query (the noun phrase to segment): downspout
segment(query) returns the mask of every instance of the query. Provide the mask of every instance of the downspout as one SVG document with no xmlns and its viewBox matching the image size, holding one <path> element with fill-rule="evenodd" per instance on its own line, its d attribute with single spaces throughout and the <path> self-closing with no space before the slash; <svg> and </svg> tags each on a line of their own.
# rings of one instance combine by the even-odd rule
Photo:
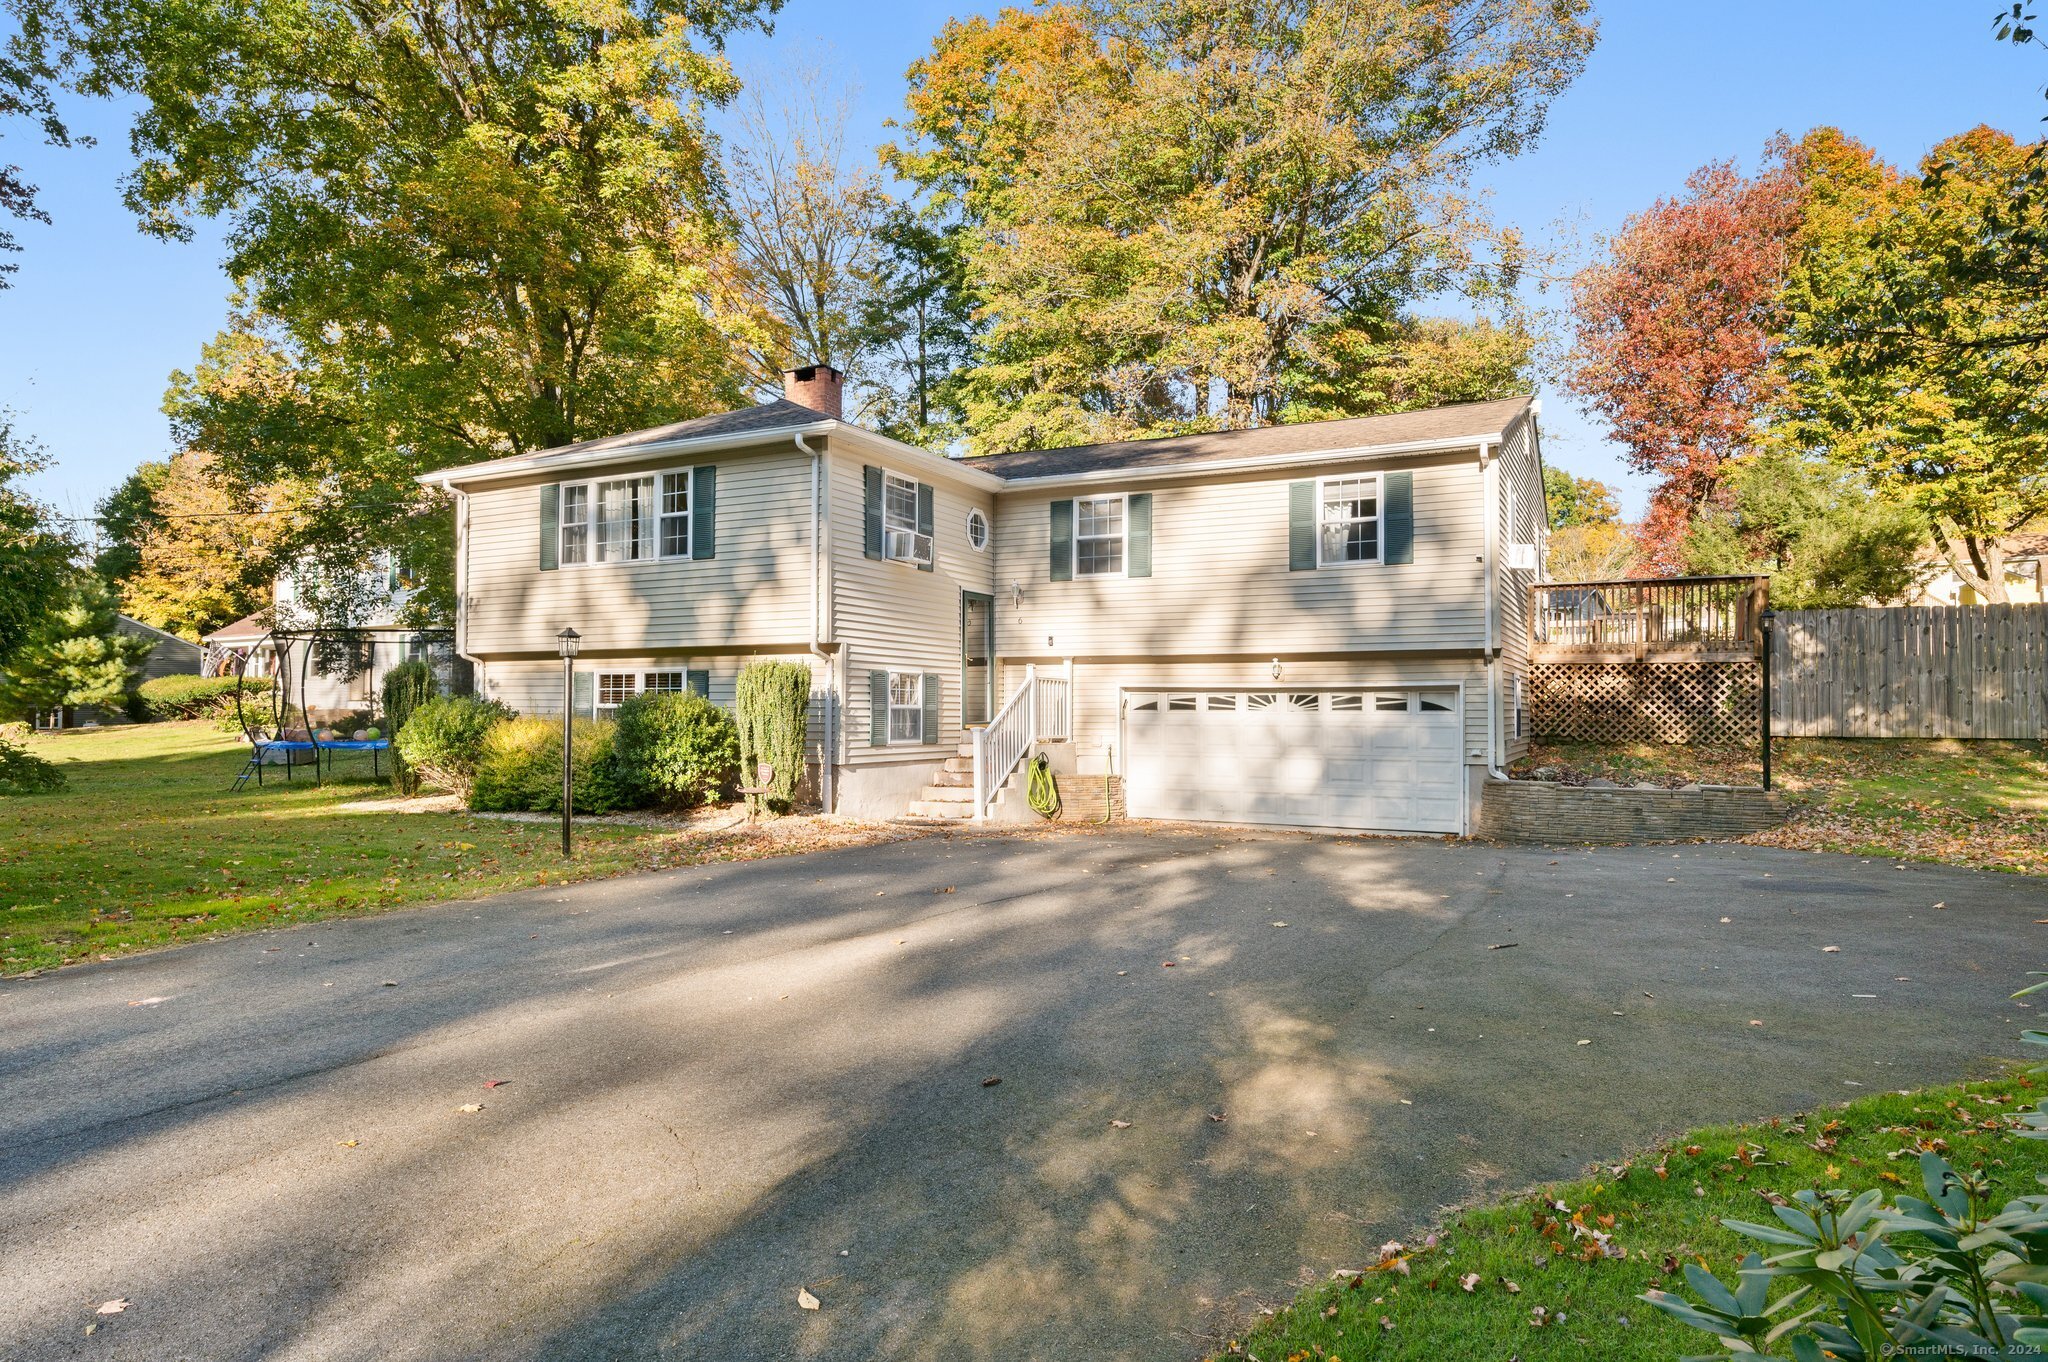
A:
<svg viewBox="0 0 2048 1362">
<path fill-rule="evenodd" d="M 482 661 L 466 652 L 467 628 L 467 584 L 469 576 L 469 502 L 467 493 L 453 487 L 449 479 L 443 478 L 440 484 L 443 491 L 456 499 L 457 552 L 455 558 L 455 582 L 456 604 L 454 644 L 456 655 L 471 664 L 474 672 L 481 673 L 483 666 Z"/>
<path fill-rule="evenodd" d="M 1484 553 L 1485 626 L 1484 655 L 1486 668 L 1488 729 L 1486 750 L 1487 774 L 1491 779 L 1504 780 L 1508 778 L 1501 767 L 1498 623 L 1498 591 L 1499 587 L 1498 542 L 1500 528 L 1498 442 L 1482 442 L 1479 449 L 1485 518 Z"/>
<path fill-rule="evenodd" d="M 836 659 L 823 645 L 820 626 L 821 572 L 825 563 L 820 541 L 826 529 L 821 451 L 809 445 L 801 432 L 793 434 L 794 443 L 811 459 L 810 602 L 810 655 L 824 664 L 826 680 L 822 709 L 823 729 L 820 746 L 820 794 L 823 813 L 831 814 L 834 807 L 834 722 L 836 703 Z"/>
</svg>

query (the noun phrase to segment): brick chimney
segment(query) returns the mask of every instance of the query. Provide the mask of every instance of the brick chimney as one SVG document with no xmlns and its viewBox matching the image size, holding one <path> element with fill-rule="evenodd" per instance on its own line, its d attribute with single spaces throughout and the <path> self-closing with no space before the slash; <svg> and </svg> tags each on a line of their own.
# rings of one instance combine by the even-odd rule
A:
<svg viewBox="0 0 2048 1362">
<path fill-rule="evenodd" d="M 785 399 L 812 409 L 832 419 L 842 419 L 842 406 L 844 375 L 837 369 L 827 365 L 813 365 L 785 370 L 782 376 Z"/>
</svg>

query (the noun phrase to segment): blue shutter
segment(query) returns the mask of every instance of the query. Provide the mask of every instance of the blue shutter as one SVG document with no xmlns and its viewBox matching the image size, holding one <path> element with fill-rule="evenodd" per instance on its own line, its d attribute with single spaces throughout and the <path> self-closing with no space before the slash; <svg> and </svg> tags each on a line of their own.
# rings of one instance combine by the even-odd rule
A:
<svg viewBox="0 0 2048 1362">
<path fill-rule="evenodd" d="M 1050 505 L 1050 581 L 1071 581 L 1073 574 L 1073 561 L 1074 501 L 1070 499 L 1053 501 Z"/>
<path fill-rule="evenodd" d="M 558 484 L 545 486 L 540 489 L 540 528 L 539 569 L 545 572 L 558 569 L 560 488 Z"/>
<path fill-rule="evenodd" d="M 1139 578 L 1152 576 L 1152 524 L 1153 496 L 1147 492 L 1127 496 L 1126 512 L 1127 518 L 1126 574 L 1130 577 Z"/>
<path fill-rule="evenodd" d="M 934 489 L 931 485 L 919 483 L 917 487 L 917 523 L 918 533 L 926 537 L 931 545 L 930 557 L 919 565 L 920 570 L 930 572 L 935 570 L 936 546 L 934 532 L 935 510 L 935 498 Z"/>
<path fill-rule="evenodd" d="M 864 556 L 870 559 L 883 558 L 883 474 L 880 468 L 873 466 L 863 466 L 864 494 Z"/>
<path fill-rule="evenodd" d="M 922 681 L 922 740 L 926 745 L 940 742 L 941 708 L 941 677 L 937 674 L 924 674 Z"/>
<path fill-rule="evenodd" d="M 884 671 L 871 671 L 869 675 L 870 723 L 870 746 L 881 747 L 888 745 L 888 673 Z"/>
<path fill-rule="evenodd" d="M 692 469 L 690 548 L 691 559 L 713 559 L 715 555 L 716 486 L 716 466 L 705 465 Z"/>
<path fill-rule="evenodd" d="M 685 672 L 688 692 L 704 698 L 709 699 L 709 671 L 701 669 L 690 669 Z"/>
<path fill-rule="evenodd" d="M 1289 566 L 1292 571 L 1315 570 L 1317 566 L 1316 486 L 1313 481 L 1302 481 L 1289 484 Z"/>
<path fill-rule="evenodd" d="M 580 670 L 573 672 L 572 697 L 572 714 L 587 716 L 594 714 L 594 678 L 592 673 Z"/>
<path fill-rule="evenodd" d="M 1413 472 L 1399 471 L 1385 474 L 1383 480 L 1382 535 L 1382 562 L 1389 564 L 1408 564 L 1413 562 Z"/>
</svg>

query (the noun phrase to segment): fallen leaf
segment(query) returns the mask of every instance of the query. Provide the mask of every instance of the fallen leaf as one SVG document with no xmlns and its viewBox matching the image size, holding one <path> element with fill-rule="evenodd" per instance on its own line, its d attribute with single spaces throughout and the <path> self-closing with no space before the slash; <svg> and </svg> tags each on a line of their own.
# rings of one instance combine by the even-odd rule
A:
<svg viewBox="0 0 2048 1362">
<path fill-rule="evenodd" d="M 1167 961 L 1162 963 L 1162 968 L 1172 968 L 1175 966 L 1175 962 Z"/>
<path fill-rule="evenodd" d="M 351 1148 L 359 1147 L 360 1141 L 352 1139 L 337 1141 L 338 1147 Z"/>
<path fill-rule="evenodd" d="M 1224 1123 L 1227 1119 L 1227 1113 L 1221 1110 L 1207 1113 L 1207 1118 L 1210 1122 L 1219 1123 Z"/>
<path fill-rule="evenodd" d="M 989 1076 L 981 1080 L 981 1086 L 985 1087 L 990 1087 L 998 1085 L 1003 1081 L 999 1076 Z"/>
<path fill-rule="evenodd" d="M 461 1106 L 456 1109 L 459 1113 L 473 1114 L 481 1112 L 484 1108 L 482 1104 L 473 1103 Z"/>
<path fill-rule="evenodd" d="M 818 1311 L 821 1307 L 821 1301 L 804 1288 L 800 1287 L 797 1294 L 797 1302 L 800 1308 L 809 1311 Z"/>
<path fill-rule="evenodd" d="M 1759 1019 L 1751 1019 L 1748 1023 L 1749 1026 L 1754 1027 L 1762 1027 L 1765 1023 Z"/>
<path fill-rule="evenodd" d="M 1508 949 L 1517 947 L 1519 943 L 1511 942 L 1493 944 L 1489 946 L 1488 950 L 1497 950 Z"/>
<path fill-rule="evenodd" d="M 398 985 L 397 981 L 393 980 L 384 980 L 381 984 L 382 987 L 397 987 Z"/>
<path fill-rule="evenodd" d="M 1131 1122 L 1118 1119 L 1113 1119 L 1108 1123 L 1112 1129 L 1127 1129 L 1131 1127 Z"/>
<path fill-rule="evenodd" d="M 1575 1043 L 1579 1046 L 1590 1046 L 1593 1042 L 1589 1039 L 1580 1039 Z"/>
<path fill-rule="evenodd" d="M 511 1081 L 502 1079 L 491 1079 L 484 1080 L 482 1085 L 487 1089 L 494 1089 L 495 1087 L 504 1085 Z"/>
<path fill-rule="evenodd" d="M 1481 1279 L 1478 1273 L 1466 1273 L 1458 1279 L 1460 1287 L 1467 1293 L 1473 1293 Z"/>
<path fill-rule="evenodd" d="M 1823 953 L 1840 953 L 1841 948 L 1838 946 L 1825 946 L 1821 948 Z"/>
<path fill-rule="evenodd" d="M 1274 921 L 1271 925 L 1276 928 L 1286 928 L 1289 924 L 1284 921 Z"/>
<path fill-rule="evenodd" d="M 1520 1293 L 1521 1289 L 1518 1284 L 1511 1280 L 1501 1277 L 1499 1281 L 1506 1292 L 1511 1295 L 1515 1295 Z"/>
<path fill-rule="evenodd" d="M 97 1309 L 96 1313 L 100 1315 L 113 1315 L 125 1312 L 133 1302 L 125 1298 L 105 1301 Z"/>
</svg>

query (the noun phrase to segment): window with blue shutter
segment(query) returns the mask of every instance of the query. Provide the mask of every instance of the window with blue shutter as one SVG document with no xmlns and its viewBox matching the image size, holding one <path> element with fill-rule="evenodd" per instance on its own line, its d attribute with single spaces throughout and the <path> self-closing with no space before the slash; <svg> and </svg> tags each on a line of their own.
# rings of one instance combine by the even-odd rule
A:
<svg viewBox="0 0 2048 1362">
<path fill-rule="evenodd" d="M 889 673 L 885 671 L 870 671 L 868 675 L 870 708 L 870 745 L 876 747 L 888 746 L 889 700 Z"/>
<path fill-rule="evenodd" d="M 864 503 L 864 556 L 870 559 L 881 559 L 883 555 L 884 529 L 883 512 L 883 471 L 877 466 L 863 466 Z"/>
<path fill-rule="evenodd" d="M 552 484 L 540 488 L 539 537 L 539 570 L 551 571 L 558 569 L 559 537 L 559 513 L 560 487 Z"/>
<path fill-rule="evenodd" d="M 690 558 L 701 560 L 715 558 L 716 490 L 716 467 L 707 465 L 692 469 L 690 548 Z"/>
<path fill-rule="evenodd" d="M 1384 474 L 1383 541 L 1382 562 L 1389 564 L 1408 564 L 1413 562 L 1414 525 L 1413 520 L 1413 473 L 1408 471 L 1397 471 Z"/>
<path fill-rule="evenodd" d="M 1049 573 L 1051 581 L 1071 581 L 1073 574 L 1073 548 L 1074 502 L 1070 499 L 1050 502 L 1050 554 Z"/>
<path fill-rule="evenodd" d="M 1315 481 L 1292 482 L 1288 489 L 1289 513 L 1289 567 L 1291 571 L 1316 570 L 1318 563 L 1316 512 L 1317 494 Z"/>
<path fill-rule="evenodd" d="M 1153 496 L 1149 493 L 1137 493 L 1127 496 L 1127 526 L 1126 575 L 1135 578 L 1152 576 L 1152 546 Z"/>
</svg>

